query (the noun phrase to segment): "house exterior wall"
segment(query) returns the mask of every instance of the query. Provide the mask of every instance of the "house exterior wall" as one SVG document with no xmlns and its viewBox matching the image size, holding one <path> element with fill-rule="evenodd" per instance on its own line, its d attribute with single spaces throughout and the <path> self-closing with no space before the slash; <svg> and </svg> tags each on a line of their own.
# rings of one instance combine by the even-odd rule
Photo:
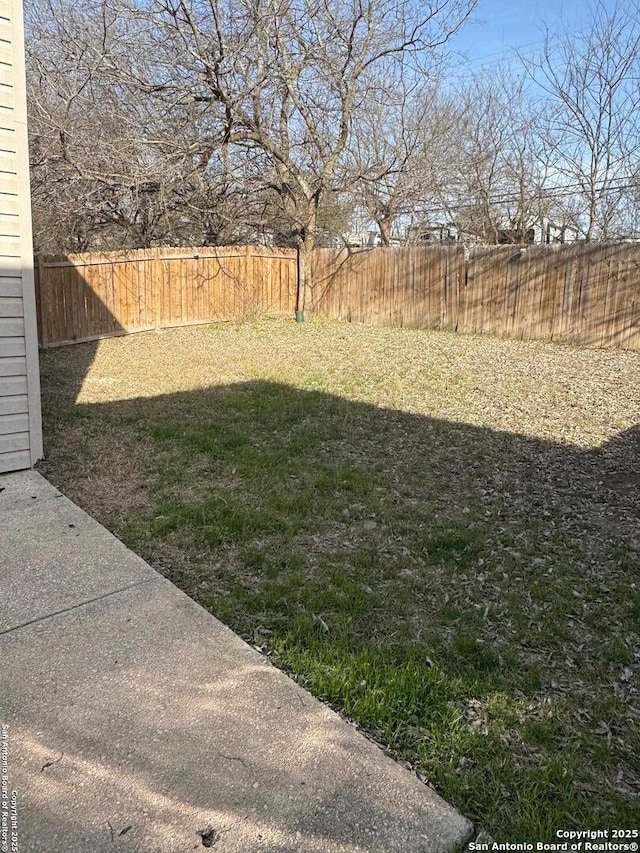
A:
<svg viewBox="0 0 640 853">
<path fill-rule="evenodd" d="M 22 0 L 0 0 L 0 473 L 29 468 L 42 456 L 42 442 L 36 318 L 31 221 L 24 56 Z"/>
</svg>

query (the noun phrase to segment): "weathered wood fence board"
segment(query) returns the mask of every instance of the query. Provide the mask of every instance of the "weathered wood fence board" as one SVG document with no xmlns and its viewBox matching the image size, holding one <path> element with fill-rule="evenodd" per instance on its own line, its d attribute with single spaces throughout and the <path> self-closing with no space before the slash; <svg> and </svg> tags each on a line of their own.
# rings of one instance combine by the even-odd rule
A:
<svg viewBox="0 0 640 853">
<path fill-rule="evenodd" d="M 44 347 L 138 331 L 281 313 L 292 314 L 295 308 L 297 263 L 295 251 L 262 247 L 231 246 L 227 247 L 188 249 L 164 248 L 118 252 L 38 257 L 36 265 L 40 344 Z"/>
<path fill-rule="evenodd" d="M 640 350 L 640 244 L 580 245 L 551 247 L 511 246 L 476 248 L 466 253 L 461 246 L 447 246 L 362 249 L 317 249 L 312 258 L 313 285 L 306 304 L 309 314 L 383 326 L 400 326 L 495 334 L 516 339 L 544 339 L 577 345 Z M 195 249 L 169 248 L 37 258 L 36 271 L 40 343 L 46 346 L 156 328 L 239 319 L 263 315 L 294 315 L 297 285 L 297 258 L 293 250 L 237 246 Z"/>
</svg>

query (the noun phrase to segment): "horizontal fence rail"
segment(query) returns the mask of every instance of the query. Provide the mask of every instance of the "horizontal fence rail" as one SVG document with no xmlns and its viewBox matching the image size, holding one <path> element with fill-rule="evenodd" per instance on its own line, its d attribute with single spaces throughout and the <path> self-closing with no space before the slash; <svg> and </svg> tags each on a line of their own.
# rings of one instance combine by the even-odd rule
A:
<svg viewBox="0 0 640 853">
<path fill-rule="evenodd" d="M 546 339 L 574 345 L 640 350 L 640 244 L 578 244 L 570 246 L 544 247 L 496 246 L 466 250 L 460 246 L 398 247 L 367 249 L 315 249 L 312 259 L 312 285 L 307 296 L 307 311 L 317 316 L 378 325 L 488 333 L 516 339 Z M 167 248 L 35 258 L 40 344 L 45 347 L 143 330 L 294 313 L 297 287 L 297 259 L 294 251 L 253 245 L 194 249 Z"/>
</svg>

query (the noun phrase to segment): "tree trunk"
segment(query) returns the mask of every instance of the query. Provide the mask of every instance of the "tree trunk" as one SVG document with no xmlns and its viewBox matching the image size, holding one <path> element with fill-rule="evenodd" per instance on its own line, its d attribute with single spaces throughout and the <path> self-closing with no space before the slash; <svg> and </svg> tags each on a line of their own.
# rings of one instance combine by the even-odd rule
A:
<svg viewBox="0 0 640 853">
<path fill-rule="evenodd" d="M 315 246 L 315 229 L 310 228 L 305 231 L 304 235 L 299 238 L 297 247 L 298 255 L 298 282 L 296 304 L 296 322 L 304 322 L 304 311 L 310 291 L 312 283 L 311 264 L 311 258 L 312 252 Z"/>
<path fill-rule="evenodd" d="M 593 196 L 590 198 L 587 230 L 585 234 L 585 242 L 590 243 L 592 242 L 596 219 L 596 201 Z"/>
<path fill-rule="evenodd" d="M 380 218 L 376 221 L 378 226 L 382 245 L 389 246 L 390 244 L 392 221 L 390 218 Z"/>
</svg>

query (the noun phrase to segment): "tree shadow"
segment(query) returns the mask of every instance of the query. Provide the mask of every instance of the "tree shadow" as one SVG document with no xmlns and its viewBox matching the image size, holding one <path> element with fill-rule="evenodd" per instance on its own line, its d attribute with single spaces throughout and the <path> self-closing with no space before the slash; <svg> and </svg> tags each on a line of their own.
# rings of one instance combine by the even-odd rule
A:
<svg viewBox="0 0 640 853">
<path fill-rule="evenodd" d="M 594 348 L 607 347 L 635 350 L 640 349 L 640 329 L 636 291 L 640 264 L 637 246 L 628 244 L 579 244 L 559 246 L 495 246 L 474 248 L 466 260 L 462 246 L 413 247 L 348 250 L 317 249 L 313 257 L 314 281 L 311 297 L 312 309 L 321 316 L 377 325 L 445 329 L 482 334 L 496 334 L 512 339 L 538 339 Z"/>
</svg>

